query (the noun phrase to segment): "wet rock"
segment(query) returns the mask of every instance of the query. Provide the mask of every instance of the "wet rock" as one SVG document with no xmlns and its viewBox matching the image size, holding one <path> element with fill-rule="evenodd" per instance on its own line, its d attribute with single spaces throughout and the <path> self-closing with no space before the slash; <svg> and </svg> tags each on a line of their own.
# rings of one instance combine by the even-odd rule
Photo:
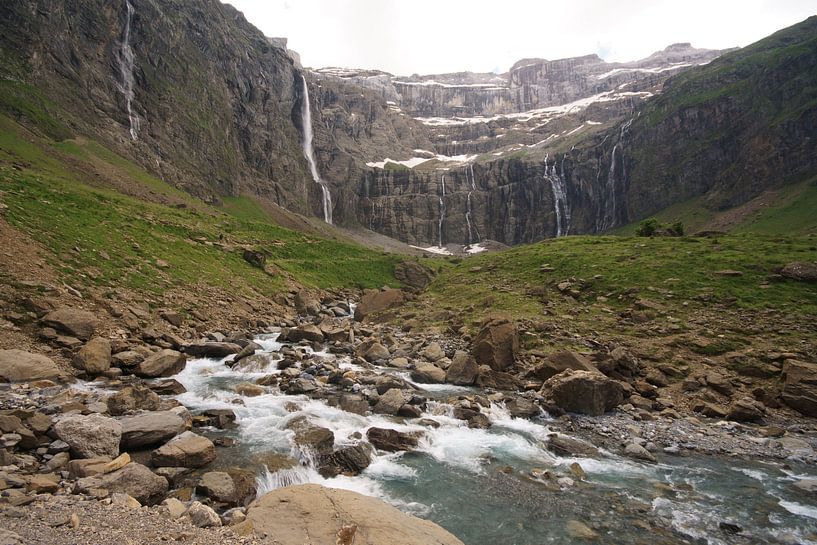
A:
<svg viewBox="0 0 817 545">
<path fill-rule="evenodd" d="M 300 416 L 290 420 L 285 427 L 293 431 L 295 444 L 303 450 L 311 453 L 323 455 L 332 453 L 334 445 L 334 433 L 329 429 L 313 424 L 305 416 Z"/>
<path fill-rule="evenodd" d="M 446 372 L 432 363 L 419 363 L 411 372 L 411 377 L 413 381 L 420 383 L 433 383 L 433 384 L 445 382 Z"/>
<path fill-rule="evenodd" d="M 736 535 L 742 533 L 742 528 L 738 525 L 729 522 L 721 521 L 719 524 L 719 529 L 724 533 L 728 535 Z"/>
<path fill-rule="evenodd" d="M 235 354 L 233 360 L 229 364 L 231 367 L 238 363 L 241 359 L 247 358 L 253 355 L 258 351 L 262 350 L 261 346 L 254 342 L 250 342 L 239 351 L 239 352 Z"/>
<path fill-rule="evenodd" d="M 578 371 L 567 370 L 547 380 L 543 386 L 542 391 L 555 405 L 566 411 L 598 416 L 618 406 L 623 400 L 623 389 L 619 383 L 598 372 Z"/>
<path fill-rule="evenodd" d="M 783 386 L 781 397 L 785 404 L 806 416 L 817 417 L 817 364 L 809 363 L 792 359 L 788 359 L 784 361 L 782 373 Z"/>
<path fill-rule="evenodd" d="M 196 468 L 204 466 L 213 461 L 216 457 L 215 447 L 211 440 L 189 431 L 185 431 L 161 447 L 153 451 L 151 455 L 151 461 L 154 466 L 161 467 L 181 467 Z"/>
<path fill-rule="evenodd" d="M 27 382 L 41 380 L 55 380 L 65 378 L 65 373 L 57 366 L 55 362 L 46 356 L 16 349 L 0 350 L 0 378 L 10 382 Z"/>
<path fill-rule="evenodd" d="M 410 400 L 410 395 L 402 389 L 392 388 L 382 395 L 381 395 L 377 403 L 374 408 L 374 412 L 379 414 L 396 415 L 400 408 Z"/>
<path fill-rule="evenodd" d="M 575 352 L 569 351 L 563 351 L 548 355 L 545 359 L 536 366 L 533 371 L 533 375 L 537 378 L 544 381 L 568 369 L 590 371 L 597 371 L 596 367 L 592 364 L 590 360 L 584 356 Z"/>
<path fill-rule="evenodd" d="M 801 479 L 793 483 L 793 486 L 803 491 L 811 494 L 817 496 L 817 479 Z"/>
<path fill-rule="evenodd" d="M 377 377 L 374 382 L 377 392 L 381 395 L 394 388 L 399 389 L 408 389 L 410 386 L 406 381 L 399 377 L 384 374 Z"/>
<path fill-rule="evenodd" d="M 106 474 L 82 478 L 77 481 L 75 487 L 75 492 L 90 494 L 94 489 L 103 489 L 109 492 L 127 494 L 131 496 L 141 503 L 147 505 L 152 505 L 161 500 L 168 489 L 168 482 L 162 477 L 156 475 L 143 465 L 132 462 L 120 469 Z"/>
<path fill-rule="evenodd" d="M 159 395 L 177 395 L 187 392 L 186 388 L 179 382 L 177 380 L 168 378 L 166 379 L 157 381 L 150 384 L 148 386 L 152 391 Z"/>
<path fill-rule="evenodd" d="M 415 434 L 403 432 L 391 429 L 372 427 L 367 430 L 366 435 L 370 443 L 377 449 L 392 452 L 413 450 L 418 444 L 418 438 Z"/>
<path fill-rule="evenodd" d="M 336 476 L 340 474 L 353 475 L 358 474 L 371 464 L 371 446 L 365 443 L 355 445 L 340 447 L 332 453 L 328 455 L 321 456 L 318 462 L 319 470 L 321 475 L 328 478 Z"/>
<path fill-rule="evenodd" d="M 242 349 L 240 345 L 228 342 L 200 342 L 188 344 L 184 346 L 184 352 L 189 356 L 201 358 L 206 358 L 221 359 L 233 354 L 239 353 Z"/>
<path fill-rule="evenodd" d="M 362 395 L 356 394 L 343 394 L 340 398 L 339 405 L 342 410 L 356 414 L 365 415 L 369 412 L 369 403 L 364 399 Z"/>
<path fill-rule="evenodd" d="M 73 360 L 73 365 L 77 368 L 91 375 L 97 375 L 103 373 L 109 369 L 111 365 L 111 345 L 109 340 L 101 337 L 95 337 L 90 340 L 78 351 Z"/>
<path fill-rule="evenodd" d="M 355 309 L 354 317 L 356 321 L 365 321 L 367 317 L 373 314 L 402 305 L 405 300 L 405 296 L 401 290 L 393 289 L 387 289 L 382 291 L 369 291 L 361 298 L 360 302 Z"/>
<path fill-rule="evenodd" d="M 468 386 L 473 385 L 476 380 L 478 374 L 479 368 L 475 358 L 466 352 L 457 350 L 454 355 L 451 364 L 446 371 L 445 378 L 445 382 L 457 385 Z"/>
<path fill-rule="evenodd" d="M 586 524 L 577 520 L 568 520 L 565 527 L 567 532 L 572 538 L 586 540 L 595 540 L 600 536 Z"/>
<path fill-rule="evenodd" d="M 383 345 L 377 342 L 373 342 L 367 346 L 365 344 L 365 349 L 361 355 L 367 361 L 372 363 L 388 359 L 390 355 L 389 349 Z"/>
<path fill-rule="evenodd" d="M 208 472 L 203 475 L 196 487 L 196 492 L 220 503 L 232 506 L 245 506 L 254 499 L 256 494 L 255 476 L 252 472 L 236 468 L 225 471 Z"/>
<path fill-rule="evenodd" d="M 265 394 L 264 388 L 255 384 L 244 382 L 245 383 L 240 383 L 234 387 L 235 392 L 240 395 L 248 397 L 253 397 Z"/>
<path fill-rule="evenodd" d="M 62 417 L 54 426 L 54 430 L 58 438 L 65 442 L 70 446 L 72 453 L 81 458 L 107 457 L 114 458 L 118 456 L 122 430 L 121 424 L 116 420 L 96 414 L 86 415 L 70 415 Z"/>
<path fill-rule="evenodd" d="M 498 390 L 517 390 L 520 384 L 516 377 L 508 373 L 494 370 L 487 365 L 483 365 L 479 367 L 476 381 L 476 385 L 482 388 L 490 388 Z"/>
<path fill-rule="evenodd" d="M 235 427 L 236 416 L 233 410 L 229 409 L 208 409 L 199 414 L 200 421 L 205 425 L 214 427 L 220 429 L 231 429 Z"/>
<path fill-rule="evenodd" d="M 121 449 L 135 449 L 163 443 L 186 430 L 185 421 L 172 411 L 159 411 L 157 412 L 147 412 L 132 416 L 121 418 L 120 422 L 122 426 Z"/>
<path fill-rule="evenodd" d="M 206 527 L 219 527 L 222 525 L 221 520 L 217 513 L 211 508 L 197 501 L 193 501 L 184 514 L 186 515 L 194 526 L 205 528 Z"/>
<path fill-rule="evenodd" d="M 514 364 L 519 347 L 519 334 L 515 324 L 506 319 L 499 318 L 491 320 L 484 324 L 474 340 L 473 354 L 478 364 L 487 365 L 495 371 L 504 371 Z"/>
<path fill-rule="evenodd" d="M 136 367 L 135 374 L 139 376 L 148 378 L 165 377 L 169 377 L 182 371 L 186 364 L 186 355 L 177 351 L 168 349 L 164 349 L 148 357 Z"/>
<path fill-rule="evenodd" d="M 125 386 L 106 400 L 108 411 L 112 416 L 117 416 L 138 410 L 154 411 L 158 409 L 161 404 L 161 399 L 158 394 L 147 387 L 141 385 Z"/>
<path fill-rule="evenodd" d="M 352 544 L 429 545 L 463 545 L 460 540 L 433 523 L 412 517 L 377 499 L 344 490 L 327 488 L 310 484 L 282 488 L 272 491 L 252 504 L 248 510 L 247 517 L 257 533 L 273 536 L 280 545 L 301 545 L 305 543 L 348 545 Z"/>
<path fill-rule="evenodd" d="M 312 324 L 305 324 L 289 330 L 287 335 L 287 339 L 292 342 L 299 342 L 303 340 L 314 342 L 324 342 L 324 335 L 320 328 Z"/>
<path fill-rule="evenodd" d="M 91 338 L 98 324 L 98 320 L 94 314 L 84 310 L 66 307 L 63 307 L 47 314 L 41 320 L 41 324 L 46 327 L 50 327 L 82 340 L 87 340 Z"/>
<path fill-rule="evenodd" d="M 513 417 L 528 418 L 540 414 L 540 407 L 528 399 L 521 397 L 515 397 L 506 402 L 506 408 Z"/>
<path fill-rule="evenodd" d="M 290 395 L 297 395 L 308 394 L 317 390 L 318 387 L 315 381 L 305 378 L 297 378 L 288 381 L 286 384 L 281 386 L 282 391 Z"/>
<path fill-rule="evenodd" d="M 817 264 L 806 262 L 791 262 L 783 267 L 780 272 L 783 277 L 799 281 L 814 283 L 817 282 Z"/>
<path fill-rule="evenodd" d="M 623 453 L 628 457 L 640 460 L 651 462 L 655 462 L 656 460 L 654 456 L 647 449 L 640 445 L 636 443 L 630 443 L 625 446 Z"/>
</svg>

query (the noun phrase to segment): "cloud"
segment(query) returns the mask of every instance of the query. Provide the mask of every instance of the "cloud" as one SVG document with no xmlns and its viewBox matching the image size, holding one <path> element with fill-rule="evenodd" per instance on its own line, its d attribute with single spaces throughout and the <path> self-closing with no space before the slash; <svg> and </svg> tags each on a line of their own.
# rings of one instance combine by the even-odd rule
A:
<svg viewBox="0 0 817 545">
<path fill-rule="evenodd" d="M 817 0 L 772 1 L 768 0 L 620 0 L 616 2 L 581 0 L 501 0 L 319 0 L 228 0 L 267 35 L 288 37 L 291 48 L 299 52 L 304 65 L 378 68 L 400 75 L 437 73 L 467 70 L 488 72 L 498 67 L 504 71 L 520 58 L 537 57 L 553 59 L 596 53 L 610 61 L 636 60 L 676 42 L 690 42 L 697 47 L 722 48 L 747 45 L 779 29 L 801 21 L 816 11 Z"/>
</svg>

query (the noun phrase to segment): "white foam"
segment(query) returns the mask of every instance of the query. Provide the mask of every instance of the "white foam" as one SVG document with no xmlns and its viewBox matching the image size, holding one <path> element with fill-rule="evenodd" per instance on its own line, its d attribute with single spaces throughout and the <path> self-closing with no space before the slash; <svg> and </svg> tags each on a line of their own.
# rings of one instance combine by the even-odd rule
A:
<svg viewBox="0 0 817 545">
<path fill-rule="evenodd" d="M 783 500 L 779 500 L 779 505 L 791 513 L 799 516 L 817 520 L 817 507 L 812 506 L 808 506 L 795 502 Z"/>
</svg>

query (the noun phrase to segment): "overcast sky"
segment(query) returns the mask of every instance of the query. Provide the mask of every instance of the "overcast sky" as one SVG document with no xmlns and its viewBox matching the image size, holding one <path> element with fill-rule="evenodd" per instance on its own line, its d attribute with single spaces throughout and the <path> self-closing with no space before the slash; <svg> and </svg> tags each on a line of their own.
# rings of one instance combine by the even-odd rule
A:
<svg viewBox="0 0 817 545">
<path fill-rule="evenodd" d="M 691 42 L 695 47 L 722 48 L 746 45 L 817 13 L 817 0 L 438 0 L 228 0 L 268 36 L 288 37 L 290 48 L 300 53 L 304 66 L 316 67 L 333 66 L 382 69 L 398 75 L 427 74 L 467 70 L 504 72 L 517 60 L 528 57 L 554 59 L 594 53 L 609 61 L 636 60 L 675 42 Z"/>
</svg>

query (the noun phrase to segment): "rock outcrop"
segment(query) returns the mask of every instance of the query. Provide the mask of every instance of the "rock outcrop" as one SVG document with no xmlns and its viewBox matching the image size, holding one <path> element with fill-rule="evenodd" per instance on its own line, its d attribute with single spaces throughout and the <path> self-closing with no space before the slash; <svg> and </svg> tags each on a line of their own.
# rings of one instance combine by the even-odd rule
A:
<svg viewBox="0 0 817 545">
<path fill-rule="evenodd" d="M 807 416 L 817 417 L 817 364 L 790 359 L 785 361 L 782 374 L 783 386 L 781 397 L 784 403 L 801 413 Z"/>
<path fill-rule="evenodd" d="M 557 406 L 565 411 L 597 416 L 611 410 L 623 402 L 623 388 L 619 383 L 598 372 L 567 370 L 548 379 L 543 386 L 543 394 Z"/>
<path fill-rule="evenodd" d="M 344 490 L 328 488 L 311 484 L 281 488 L 267 494 L 249 506 L 247 515 L 255 530 L 275 537 L 276 541 L 282 545 L 301 545 L 306 542 L 319 543 L 334 543 L 346 545 L 380 545 L 386 543 L 394 545 L 462 545 L 461 541 L 445 530 L 433 523 L 407 515 L 380 500 Z"/>
</svg>

